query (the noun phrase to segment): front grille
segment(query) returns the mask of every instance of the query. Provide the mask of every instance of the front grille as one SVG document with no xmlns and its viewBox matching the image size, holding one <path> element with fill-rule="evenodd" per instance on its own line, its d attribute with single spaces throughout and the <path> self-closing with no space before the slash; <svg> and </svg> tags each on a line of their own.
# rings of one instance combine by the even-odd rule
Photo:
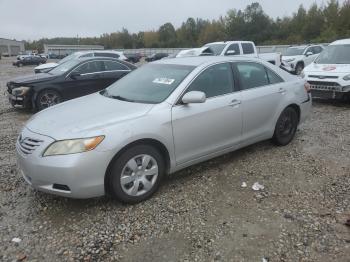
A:
<svg viewBox="0 0 350 262">
<path fill-rule="evenodd" d="M 18 140 L 19 145 L 19 149 L 25 154 L 28 155 L 33 153 L 37 147 L 39 147 L 43 141 L 41 140 L 25 137 L 27 138 L 22 138 L 22 136 L 20 136 Z"/>
<path fill-rule="evenodd" d="M 326 79 L 338 79 L 338 76 L 330 76 L 316 75 L 309 75 L 310 78 Z"/>
<path fill-rule="evenodd" d="M 310 83 L 310 88 L 315 90 L 319 90 L 336 91 L 341 91 L 341 87 L 338 83 L 334 82 L 330 82 L 314 81 L 308 81 L 309 85 Z"/>
</svg>

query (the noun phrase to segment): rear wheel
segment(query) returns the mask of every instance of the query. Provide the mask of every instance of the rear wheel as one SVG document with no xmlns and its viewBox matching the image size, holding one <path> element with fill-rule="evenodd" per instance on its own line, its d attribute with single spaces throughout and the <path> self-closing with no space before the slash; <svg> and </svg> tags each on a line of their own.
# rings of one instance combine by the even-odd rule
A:
<svg viewBox="0 0 350 262">
<path fill-rule="evenodd" d="M 108 180 L 109 193 L 116 199 L 126 203 L 134 204 L 145 200 L 152 196 L 158 189 L 164 174 L 165 169 L 163 157 L 161 155 L 158 150 L 151 146 L 147 145 L 137 145 L 128 149 L 119 156 L 112 164 L 109 174 Z"/>
<path fill-rule="evenodd" d="M 38 111 L 40 111 L 46 108 L 53 106 L 62 102 L 62 98 L 60 94 L 57 91 L 49 89 L 48 90 L 44 90 L 39 93 L 36 99 L 36 106 Z"/>
<path fill-rule="evenodd" d="M 291 107 L 287 107 L 281 114 L 277 121 L 273 138 L 273 142 L 277 145 L 284 146 L 290 143 L 293 139 L 295 135 L 297 129 L 298 123 L 298 114 L 295 109 Z"/>
</svg>

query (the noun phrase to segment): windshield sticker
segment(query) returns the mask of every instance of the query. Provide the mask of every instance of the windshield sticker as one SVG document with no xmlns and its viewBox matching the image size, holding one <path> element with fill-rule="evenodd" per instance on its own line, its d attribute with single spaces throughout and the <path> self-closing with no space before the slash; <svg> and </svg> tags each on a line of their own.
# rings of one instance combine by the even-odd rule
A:
<svg viewBox="0 0 350 262">
<path fill-rule="evenodd" d="M 153 83 L 159 84 L 170 85 L 174 83 L 175 79 L 163 78 L 157 78 L 153 80 Z"/>
</svg>

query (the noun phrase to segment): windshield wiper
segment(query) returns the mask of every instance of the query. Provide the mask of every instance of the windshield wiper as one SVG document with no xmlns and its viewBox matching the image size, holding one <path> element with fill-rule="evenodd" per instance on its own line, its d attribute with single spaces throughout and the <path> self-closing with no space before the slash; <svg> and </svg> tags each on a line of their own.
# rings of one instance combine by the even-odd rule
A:
<svg viewBox="0 0 350 262">
<path fill-rule="evenodd" d="M 131 102 L 135 102 L 135 100 L 133 100 L 117 95 L 119 96 L 108 96 L 114 99 L 117 99 L 122 101 Z"/>
</svg>

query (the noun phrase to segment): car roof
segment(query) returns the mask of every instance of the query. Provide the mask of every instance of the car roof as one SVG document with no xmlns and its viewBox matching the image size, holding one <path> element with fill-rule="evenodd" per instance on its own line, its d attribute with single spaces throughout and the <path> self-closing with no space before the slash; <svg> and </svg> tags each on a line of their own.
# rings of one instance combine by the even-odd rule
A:
<svg viewBox="0 0 350 262">
<path fill-rule="evenodd" d="M 102 57 L 81 57 L 73 59 L 82 62 L 88 61 L 103 60 L 109 60 L 118 62 L 127 66 L 130 68 L 136 68 L 136 66 L 130 63 L 116 58 L 110 57 L 104 57 L 100 56 Z"/>
<path fill-rule="evenodd" d="M 350 44 L 350 37 L 349 39 L 345 39 L 339 40 L 336 41 L 331 43 L 330 45 L 339 45 Z"/>
<path fill-rule="evenodd" d="M 177 65 L 198 66 L 209 63 L 240 61 L 261 61 L 260 59 L 248 57 L 238 56 L 232 56 L 228 57 L 222 56 L 200 56 L 196 57 L 188 57 L 172 58 L 164 60 L 159 60 L 152 63 L 159 64 L 170 64 Z"/>
</svg>

